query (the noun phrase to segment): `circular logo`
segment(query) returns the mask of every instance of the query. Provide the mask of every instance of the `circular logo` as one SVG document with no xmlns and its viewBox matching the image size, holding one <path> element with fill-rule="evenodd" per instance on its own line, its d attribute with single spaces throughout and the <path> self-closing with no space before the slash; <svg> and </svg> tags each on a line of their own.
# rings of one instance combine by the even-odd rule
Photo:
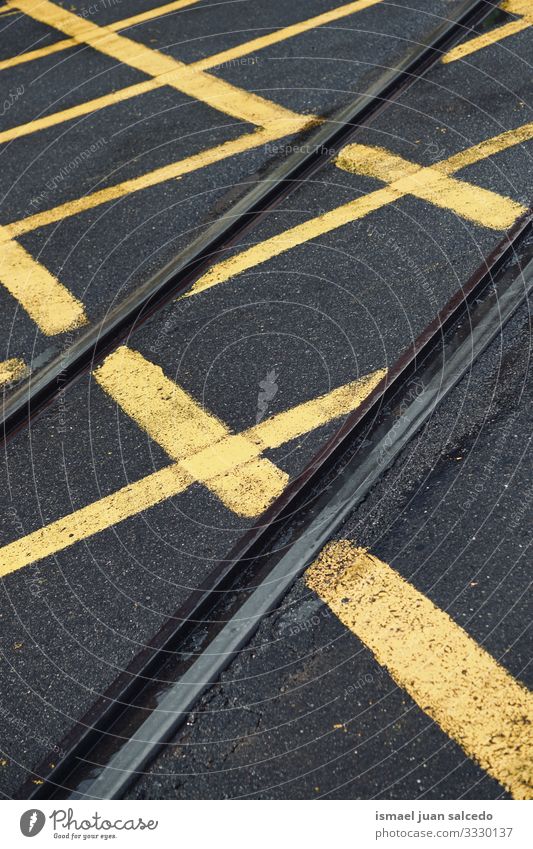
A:
<svg viewBox="0 0 533 849">
<path fill-rule="evenodd" d="M 45 813 L 37 809 L 30 809 L 22 814 L 20 821 L 20 829 L 23 835 L 27 837 L 32 837 L 38 834 L 42 829 L 46 821 Z"/>
</svg>

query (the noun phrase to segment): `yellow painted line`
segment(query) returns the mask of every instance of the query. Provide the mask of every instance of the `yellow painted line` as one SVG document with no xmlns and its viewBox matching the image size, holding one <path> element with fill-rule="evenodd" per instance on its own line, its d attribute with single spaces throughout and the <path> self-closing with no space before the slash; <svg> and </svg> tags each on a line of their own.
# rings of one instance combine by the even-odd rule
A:
<svg viewBox="0 0 533 849">
<path fill-rule="evenodd" d="M 0 282 L 21 305 L 45 334 L 52 335 L 79 327 L 87 322 L 83 305 L 46 269 L 32 258 L 30 254 L 14 240 L 1 242 L 0 255 Z"/>
<path fill-rule="evenodd" d="M 214 445 L 210 445 L 196 453 L 156 472 L 5 546 L 0 549 L 0 576 L 4 576 L 45 557 L 54 554 L 117 524 L 183 491 L 196 480 L 212 483 L 210 475 L 216 477 L 224 474 L 231 478 L 243 462 L 242 446 L 245 439 L 249 453 L 255 445 L 255 456 L 259 457 L 264 449 L 277 447 L 331 421 L 346 415 L 359 406 L 386 374 L 386 369 L 380 369 L 360 379 L 264 421 L 241 434 L 226 436 Z M 252 458 L 247 452 L 245 462 L 251 462 Z"/>
<path fill-rule="evenodd" d="M 0 70 L 11 68 L 24 63 L 31 62 L 55 53 L 63 51 L 75 46 L 79 43 L 74 37 L 58 41 L 53 44 L 0 61 Z M 133 16 L 109 24 L 108 29 L 112 31 L 118 31 L 154 18 L 199 2 L 199 0 L 178 0 Z M 19 10 L 13 8 L 3 14 L 13 14 Z"/>
<path fill-rule="evenodd" d="M 443 56 L 442 63 L 449 63 L 465 57 L 486 47 L 499 42 L 508 37 L 518 33 L 533 25 L 533 3 L 529 0 L 508 0 L 500 5 L 503 10 L 522 17 L 503 25 L 491 31 L 462 43 L 456 46 Z"/>
<path fill-rule="evenodd" d="M 349 172 L 375 178 L 386 182 L 400 197 L 411 195 L 437 206 L 451 211 L 460 216 L 490 229 L 501 230 L 507 229 L 526 210 L 521 204 L 493 192 L 453 178 L 436 167 L 422 167 L 388 151 L 380 147 L 352 144 L 345 147 L 335 161 L 338 167 Z"/>
<path fill-rule="evenodd" d="M 3 231 L 4 238 L 18 236 L 77 214 L 169 180 L 177 178 L 240 153 L 259 147 L 278 138 L 278 128 L 266 130 L 257 130 L 193 155 L 183 160 L 178 161 L 117 184 L 40 212 L 4 226 Z M 301 129 L 309 123 L 309 119 L 305 118 L 296 121 L 292 126 L 295 132 Z M 2 238 L 2 231 L 0 231 L 0 241 Z"/>
<path fill-rule="evenodd" d="M 220 420 L 204 411 L 184 390 L 165 376 L 161 368 L 147 360 L 139 353 L 122 346 L 109 356 L 94 375 L 99 384 L 142 429 L 167 452 L 173 460 L 180 461 L 228 437 L 231 433 Z M 283 491 L 289 477 L 266 459 L 257 457 L 257 446 L 242 436 L 238 443 L 232 457 L 235 473 L 213 477 L 213 465 L 206 469 L 208 487 L 232 510 L 240 516 L 254 516 L 259 514 Z"/>
<path fill-rule="evenodd" d="M 112 28 L 98 25 L 88 19 L 82 18 L 47 0 L 7 0 L 8 4 L 42 23 L 55 28 L 82 44 L 86 44 L 118 61 L 159 80 L 163 84 L 171 86 L 183 93 L 233 117 L 261 126 L 266 126 L 274 122 L 283 123 L 296 117 L 294 112 L 207 74 L 124 36 L 113 32 Z"/>
<path fill-rule="evenodd" d="M 245 56 L 313 29 L 341 19 L 345 17 L 359 12 L 383 2 L 383 0 L 356 0 L 316 16 L 253 39 L 235 47 L 210 56 L 192 63 L 191 66 L 199 70 L 206 70 Z"/>
<path fill-rule="evenodd" d="M 40 59 L 53 54 L 70 48 L 76 46 L 77 42 L 73 39 L 63 39 L 53 44 L 32 50 L 4 60 L 0 60 L 0 71 Z"/>
<path fill-rule="evenodd" d="M 341 151 L 336 161 L 337 166 L 359 173 L 371 173 L 374 177 L 379 173 L 392 179 L 391 186 L 377 190 L 285 231 L 215 265 L 199 279 L 182 298 L 190 297 L 229 280 L 235 276 L 291 249 L 365 216 L 409 193 L 422 195 L 439 206 L 446 206 L 445 200 L 461 210 L 460 214 L 478 221 L 486 226 L 508 226 L 527 209 L 509 199 L 476 187 L 463 181 L 454 181 L 449 184 L 442 184 L 442 175 L 448 175 L 517 144 L 533 139 L 533 122 L 482 142 L 426 169 L 402 159 L 382 149 L 352 144 Z M 431 171 L 426 182 L 418 183 L 417 174 Z M 484 206 L 479 209 L 469 201 L 469 192 Z M 359 148 L 365 155 L 354 156 Z M 405 178 L 406 170 L 410 172 L 409 179 Z M 382 174 L 387 163 L 387 174 Z M 446 185 L 452 187 L 447 193 Z"/>
<path fill-rule="evenodd" d="M 367 646 L 396 682 L 462 749 L 517 799 L 533 799 L 533 696 L 447 615 L 385 563 L 346 540 L 328 545 L 306 575 L 306 583 L 327 605 L 347 628 Z"/>
<path fill-rule="evenodd" d="M 24 361 L 18 358 L 14 358 L 0 362 L 0 386 L 3 386 L 15 380 L 22 378 L 28 374 L 28 369 Z"/>
<path fill-rule="evenodd" d="M 91 113 L 100 109 L 146 93 L 160 87 L 160 83 L 154 80 L 148 80 L 143 82 L 120 89 L 116 91 L 51 114 L 42 117 L 0 132 L 0 143 L 8 142 L 12 140 Z"/>
<path fill-rule="evenodd" d="M 384 0 L 358 0 L 317 16 L 249 41 L 231 49 L 200 60 L 188 66 L 200 70 L 205 70 L 247 55 L 320 26 L 342 18 L 382 2 Z M 166 84 L 164 80 L 157 78 L 136 85 L 132 85 L 108 94 L 9 129 L 0 133 L 0 143 L 9 141 L 81 116 L 161 87 Z M 150 10 L 119 22 L 120 28 L 117 23 L 109 25 L 109 29 L 119 29 L 153 18 L 156 13 L 161 14 L 172 10 L 168 7 L 181 8 L 199 0 L 187 0 L 184 4 L 172 3 L 157 10 Z M 69 47 L 76 42 L 68 40 Z"/>
</svg>

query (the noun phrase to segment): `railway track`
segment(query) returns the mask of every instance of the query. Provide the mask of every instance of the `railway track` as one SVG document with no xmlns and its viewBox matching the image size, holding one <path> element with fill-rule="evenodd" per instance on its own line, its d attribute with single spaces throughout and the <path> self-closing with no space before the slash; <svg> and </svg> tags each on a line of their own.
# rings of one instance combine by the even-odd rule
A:
<svg viewBox="0 0 533 849">
<path fill-rule="evenodd" d="M 85 720 L 87 735 L 73 744 L 59 767 L 47 775 L 45 767 L 34 774 L 45 782 L 22 787 L 22 799 L 122 799 L 132 783 L 143 773 L 185 722 L 202 695 L 251 639 L 264 618 L 279 606 L 295 581 L 301 576 L 353 509 L 362 501 L 408 443 L 428 421 L 438 405 L 468 372 L 533 290 L 533 225 L 530 215 L 509 233 L 496 251 L 428 327 L 365 402 L 321 451 L 299 479 L 272 505 L 259 530 L 244 540 L 214 571 L 208 582 L 155 638 L 154 643 Z"/>
<path fill-rule="evenodd" d="M 143 769 L 176 731 L 201 694 L 248 639 L 260 620 L 281 598 L 353 506 L 361 500 L 375 481 L 482 351 L 531 290 L 531 224 L 528 216 L 510 231 L 499 246 L 395 364 L 362 405 L 350 417 L 299 476 L 270 507 L 259 526 L 248 532 L 213 570 L 203 586 L 181 607 L 81 722 L 77 732 L 61 744 L 67 755 L 56 768 L 37 768 L 32 783 L 21 788 L 22 798 L 117 798 L 123 795 L 136 772 Z M 300 184 L 310 179 L 347 144 L 357 139 L 358 126 L 367 125 L 443 55 L 465 32 L 477 26 L 491 11 L 486 2 L 465 2 L 455 20 L 441 24 L 430 43 L 413 49 L 395 71 L 389 71 L 363 96 L 334 115 L 306 138 L 305 152 L 292 155 L 174 261 L 137 290 L 99 324 L 90 328 L 73 346 L 16 390 L 4 404 L 3 431 L 6 440 L 51 404 L 66 387 L 99 362 L 165 304 L 194 285 L 235 244 Z M 186 639 L 207 621 L 211 629 L 205 648 L 172 685 L 165 676 L 166 666 L 179 654 Z M 415 377 L 421 375 L 426 389 L 417 403 L 417 415 L 404 417 L 409 426 L 398 427 L 394 413 Z M 217 612 L 222 597 L 226 607 L 230 596 L 233 615 L 221 628 Z M 390 446 L 385 464 L 376 460 L 385 439 Z M 356 450 L 362 440 L 371 448 Z M 472 335 L 465 338 L 465 320 Z M 249 586 L 243 586 L 243 574 L 248 576 Z"/>
<path fill-rule="evenodd" d="M 207 579 L 174 614 L 60 746 L 67 754 L 56 767 L 48 756 L 20 792 L 21 798 L 121 798 L 138 771 L 142 771 L 175 733 L 200 696 L 252 634 L 261 618 L 272 609 L 313 558 L 346 514 L 359 502 L 449 391 L 457 383 L 531 291 L 531 221 L 527 214 L 508 231 L 497 250 L 486 257 L 467 285 L 463 285 L 396 362 L 371 393 L 267 511 L 257 526 L 244 533 L 238 543 L 211 571 Z M 349 143 L 356 142 L 360 125 L 368 126 L 451 48 L 465 32 L 475 28 L 493 9 L 484 2 L 465 2 L 455 20 L 440 25 L 430 43 L 418 47 L 362 96 L 305 137 L 305 150 L 292 155 L 167 267 L 140 287 L 106 318 L 88 330 L 68 350 L 22 384 L 4 403 L 3 438 L 8 441 L 50 407 L 67 388 L 99 363 L 168 302 L 192 289 L 244 236 L 260 224 L 293 190 L 309 181 Z M 190 639 L 207 623 L 208 635 L 193 662 L 175 664 Z M 398 427 L 397 411 L 417 376 L 426 388 Z"/>
</svg>

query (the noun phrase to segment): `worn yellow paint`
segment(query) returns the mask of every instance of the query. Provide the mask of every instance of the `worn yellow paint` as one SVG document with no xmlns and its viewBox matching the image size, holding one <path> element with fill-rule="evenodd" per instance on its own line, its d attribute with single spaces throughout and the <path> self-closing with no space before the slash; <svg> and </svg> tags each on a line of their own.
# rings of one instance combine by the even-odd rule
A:
<svg viewBox="0 0 533 849">
<path fill-rule="evenodd" d="M 514 222 L 526 209 L 521 204 L 488 190 L 454 178 L 439 170 L 438 165 L 434 167 L 422 167 L 388 151 L 384 148 L 351 143 L 343 149 L 336 160 L 337 167 L 347 171 L 371 177 L 384 181 L 401 197 L 408 194 L 427 201 L 432 204 L 451 211 L 462 217 L 491 229 L 503 230 L 511 226 Z"/>
<path fill-rule="evenodd" d="M 148 80 L 143 82 L 120 89 L 116 91 L 51 114 L 33 120 L 24 124 L 18 125 L 0 132 L 0 143 L 8 142 L 20 137 L 72 120 L 100 109 L 146 93 L 160 86 L 156 80 Z"/>
<path fill-rule="evenodd" d="M 4 386 L 6 384 L 19 379 L 28 374 L 28 369 L 24 361 L 18 358 L 11 358 L 0 363 L 0 386 Z"/>
<path fill-rule="evenodd" d="M 384 0 L 357 0 L 322 14 L 249 41 L 229 50 L 204 58 L 188 65 L 197 70 L 206 70 L 248 55 L 319 26 L 335 21 L 382 2 Z M 0 143 L 9 141 L 93 112 L 158 88 L 166 84 L 162 78 L 154 78 L 144 82 L 126 87 L 67 109 L 61 110 L 7 130 L 0 132 Z M 154 17 L 156 13 L 161 14 L 190 4 L 199 0 L 187 0 L 185 4 L 172 3 L 157 10 L 153 9 L 108 26 L 112 30 L 121 29 Z M 68 39 L 69 46 L 77 42 Z"/>
<path fill-rule="evenodd" d="M 453 48 L 443 56 L 442 61 L 448 63 L 461 59 L 486 47 L 501 41 L 524 30 L 533 25 L 533 4 L 531 0 L 506 0 L 501 5 L 501 10 L 521 16 L 517 20 L 511 21 L 491 31 L 462 43 Z"/>
<path fill-rule="evenodd" d="M 83 305 L 46 269 L 32 258 L 30 254 L 14 240 L 1 241 L 1 230 L 0 232 L 0 282 L 16 299 L 45 334 L 52 335 L 79 327 L 87 322 Z"/>
<path fill-rule="evenodd" d="M 241 473 L 243 465 L 250 462 L 267 448 L 275 448 L 291 439 L 296 439 L 310 430 L 346 415 L 358 407 L 386 374 L 386 369 L 377 371 L 338 389 L 272 417 L 240 434 L 224 436 L 216 445 L 210 445 L 176 463 L 162 469 L 7 545 L 0 549 L 0 576 L 4 576 L 115 525 L 183 491 L 197 479 L 211 486 L 211 476 L 216 478 L 226 474 L 229 480 L 237 471 Z"/>
<path fill-rule="evenodd" d="M 163 448 L 173 460 L 180 461 L 222 440 L 229 435 L 229 431 L 219 419 L 203 410 L 184 390 L 165 376 L 161 368 L 147 360 L 138 352 L 122 346 L 109 356 L 94 375 L 100 385 L 142 429 Z M 288 476 L 266 459 L 257 457 L 257 447 L 241 437 L 232 457 L 233 476 L 213 476 L 211 466 L 205 469 L 209 487 L 232 510 L 240 516 L 255 516 L 262 512 L 274 498 L 280 494 L 287 482 Z"/>
<path fill-rule="evenodd" d="M 384 0 L 355 0 L 357 1 L 345 4 L 313 17 L 279 29 L 273 32 L 257 37 L 237 46 L 194 62 L 190 65 L 198 70 L 207 70 L 224 64 L 271 46 L 315 28 L 331 23 L 379 4 Z"/>
<path fill-rule="evenodd" d="M 174 179 L 243 152 L 256 148 L 278 138 L 277 128 L 269 130 L 257 130 L 203 151 L 186 158 L 122 182 L 40 212 L 4 226 L 0 234 L 0 238 L 15 237 L 107 203 L 169 180 Z"/>
<path fill-rule="evenodd" d="M 74 38 L 66 38 L 46 46 L 0 61 L 0 70 L 6 69 L 42 58 L 71 48 L 80 43 Z M 174 11 L 199 2 L 199 0 L 178 0 L 178 2 L 171 2 L 157 8 L 149 10 L 109 24 L 108 29 L 112 31 L 119 31 L 170 12 Z M 8 6 L 3 13 L 14 14 L 18 9 L 13 8 L 8 11 Z"/>
<path fill-rule="evenodd" d="M 189 66 L 173 58 L 117 33 L 110 26 L 102 26 L 72 13 L 48 0 L 8 0 L 8 4 L 42 23 L 55 28 L 82 44 L 86 44 L 118 61 L 159 80 L 162 84 L 172 86 L 183 93 L 233 117 L 261 126 L 266 126 L 274 122 L 280 127 L 294 122 L 296 114 L 287 109 Z"/>
<path fill-rule="evenodd" d="M 448 175 L 517 144 L 533 138 L 533 122 L 484 141 L 426 169 L 382 149 L 358 145 L 351 145 L 343 149 L 335 161 L 337 165 L 352 171 L 391 179 L 390 186 L 376 190 L 270 238 L 214 265 L 181 297 L 190 297 L 217 285 L 282 253 L 363 217 L 409 193 L 424 197 L 432 203 L 452 209 L 465 217 L 472 218 L 485 226 L 508 227 L 520 215 L 526 212 L 525 207 L 507 198 L 458 180 L 443 183 L 442 176 Z M 471 196 L 484 206 L 476 209 L 475 201 L 470 201 Z M 358 149 L 363 151 L 364 155 L 355 155 Z"/>
<path fill-rule="evenodd" d="M 338 617 L 372 652 L 380 664 L 386 667 L 393 678 L 434 721 L 492 776 L 511 792 L 516 799 L 533 799 L 533 696 L 447 615 L 385 563 L 347 541 L 329 544 L 306 574 L 306 582 Z"/>
</svg>

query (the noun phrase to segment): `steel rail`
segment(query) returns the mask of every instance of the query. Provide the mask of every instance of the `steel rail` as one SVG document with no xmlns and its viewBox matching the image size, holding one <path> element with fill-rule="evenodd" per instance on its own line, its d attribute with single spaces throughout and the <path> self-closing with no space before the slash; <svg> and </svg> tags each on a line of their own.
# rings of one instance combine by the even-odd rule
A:
<svg viewBox="0 0 533 849">
<path fill-rule="evenodd" d="M 151 315 L 174 297 L 185 292 L 212 264 L 219 261 L 222 253 L 259 222 L 264 214 L 273 208 L 302 182 L 321 169 L 354 134 L 360 125 L 368 122 L 434 64 L 446 50 L 494 11 L 494 4 L 485 0 L 464 0 L 454 16 L 438 25 L 427 43 L 415 46 L 395 68 L 387 69 L 370 88 L 326 120 L 306 138 L 306 143 L 288 157 L 238 201 L 226 215 L 215 222 L 167 265 L 137 288 L 101 321 L 91 326 L 65 351 L 57 355 L 50 363 L 28 378 L 4 400 L 0 421 L 0 439 L 7 440 L 48 405 L 74 381 L 90 369 Z"/>
<path fill-rule="evenodd" d="M 320 450 L 301 476 L 295 480 L 263 516 L 261 526 L 248 532 L 229 556 L 216 567 L 202 588 L 195 592 L 156 637 L 136 672 L 130 667 L 122 692 L 116 688 L 85 718 L 86 734 L 74 745 L 62 742 L 68 756 L 50 772 L 37 769 L 34 774 L 45 783 L 39 786 L 23 785 L 21 798 L 119 798 L 138 774 L 173 736 L 203 692 L 253 634 L 262 616 L 278 602 L 346 516 L 363 498 L 437 406 L 483 352 L 533 288 L 533 224 L 529 213 L 509 232 L 499 246 L 392 367 L 385 379 Z M 138 707 L 140 695 L 152 686 L 161 691 L 161 681 L 154 677 L 196 625 L 203 622 L 221 595 L 256 557 L 264 560 L 259 570 L 264 576 L 255 590 L 175 684 L 170 684 L 163 698 L 154 698 L 151 712 L 130 737 L 124 733 Z M 369 431 L 371 448 L 350 458 L 324 496 L 320 494 L 320 482 L 364 431 Z M 424 372 L 423 389 L 399 423 L 391 407 L 420 370 Z M 277 533 L 298 512 L 299 518 L 291 539 L 285 533 L 281 551 L 268 550 Z M 119 750 L 109 755 L 109 741 L 120 742 Z"/>
</svg>

